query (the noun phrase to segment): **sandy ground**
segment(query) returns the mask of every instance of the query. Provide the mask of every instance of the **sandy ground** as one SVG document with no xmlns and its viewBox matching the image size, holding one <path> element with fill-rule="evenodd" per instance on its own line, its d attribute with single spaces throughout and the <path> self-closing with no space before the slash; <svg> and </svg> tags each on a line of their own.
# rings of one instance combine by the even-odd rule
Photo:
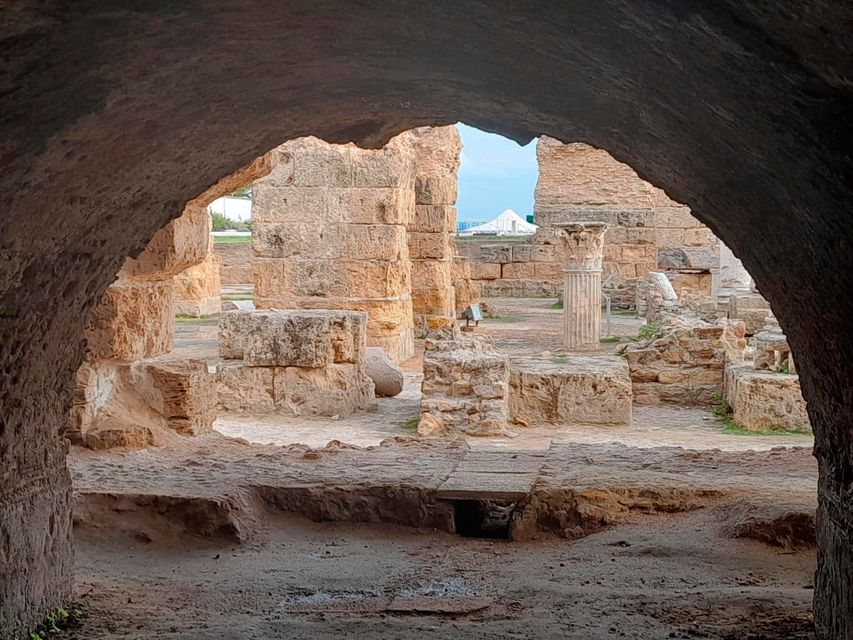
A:
<svg viewBox="0 0 853 640">
<path fill-rule="evenodd" d="M 517 429 L 516 437 L 419 441 L 412 439 L 419 398 L 418 360 L 407 363 L 406 390 L 396 398 L 378 400 L 376 410 L 342 420 L 221 414 L 211 435 L 180 439 L 161 448 L 132 452 L 72 450 L 68 461 L 75 487 L 76 598 L 88 615 L 70 638 L 556 638 L 810 638 L 816 469 L 808 436 L 746 436 L 723 434 L 723 424 L 702 408 L 636 407 L 632 428 Z M 502 318 L 482 324 L 499 348 L 514 355 L 559 350 L 561 312 L 551 309 L 552 300 L 493 300 Z M 216 362 L 216 320 L 179 321 L 174 356 Z M 489 540 L 458 536 L 474 502 L 508 518 L 502 531 L 512 540 Z M 612 334 L 634 336 L 640 323 L 632 317 L 613 316 Z M 618 345 L 605 343 L 600 352 L 613 353 Z"/>
</svg>

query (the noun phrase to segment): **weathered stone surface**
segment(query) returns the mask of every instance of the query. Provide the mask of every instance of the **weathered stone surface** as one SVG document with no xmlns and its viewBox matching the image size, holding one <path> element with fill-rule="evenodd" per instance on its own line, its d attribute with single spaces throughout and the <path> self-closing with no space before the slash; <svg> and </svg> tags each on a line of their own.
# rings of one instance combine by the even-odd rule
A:
<svg viewBox="0 0 853 640">
<path fill-rule="evenodd" d="M 221 261 L 220 272 L 221 284 L 251 284 L 253 280 L 252 264 L 253 254 L 251 242 L 235 242 L 233 243 L 214 243 L 214 251 Z"/>
<path fill-rule="evenodd" d="M 749 366 L 727 368 L 727 399 L 733 411 L 732 418 L 740 426 L 747 429 L 766 430 L 780 429 L 797 430 L 810 428 L 806 405 L 801 393 L 798 375 L 758 371 Z"/>
<path fill-rule="evenodd" d="M 761 294 L 750 292 L 735 292 L 730 297 L 729 318 L 741 320 L 746 324 L 747 330 L 747 334 L 751 335 L 759 332 L 763 326 L 765 318 L 771 310 L 769 303 Z"/>
<path fill-rule="evenodd" d="M 183 214 L 158 231 L 142 252 L 137 257 L 129 257 L 125 262 L 120 272 L 120 277 L 150 281 L 167 279 L 202 261 L 208 253 L 210 226 L 210 219 L 205 207 L 186 207 Z"/>
<path fill-rule="evenodd" d="M 144 393 L 147 403 L 165 418 L 168 427 L 183 435 L 195 435 L 211 431 L 216 415 L 217 401 L 215 376 L 209 372 L 206 362 L 193 360 L 175 361 L 161 361 L 151 360 L 137 363 L 132 368 L 137 390 L 142 393 L 142 389 L 147 387 Z"/>
<path fill-rule="evenodd" d="M 174 286 L 171 280 L 153 282 L 118 280 L 110 286 L 98 305 L 91 313 L 87 321 L 85 331 L 88 360 L 119 360 L 130 361 L 167 353 L 172 347 L 174 335 Z"/>
<path fill-rule="evenodd" d="M 258 298 L 299 297 L 335 298 L 340 297 L 386 298 L 406 294 L 410 289 L 410 265 L 408 261 L 329 260 L 317 259 L 284 260 L 258 257 L 253 262 L 255 293 Z"/>
<path fill-rule="evenodd" d="M 274 382 L 275 367 L 256 367 L 246 366 L 242 360 L 218 362 L 216 370 L 218 406 L 220 410 L 262 414 L 276 412 Z"/>
<path fill-rule="evenodd" d="M 95 449 L 118 447 L 140 447 L 163 444 L 174 431 L 186 436 L 210 431 L 216 416 L 216 392 L 214 379 L 203 362 L 173 360 L 147 359 L 129 363 L 106 361 L 83 364 L 77 373 L 73 403 L 66 432 L 71 442 Z"/>
<path fill-rule="evenodd" d="M 423 205 L 417 204 L 415 208 L 412 220 L 408 226 L 408 230 L 412 232 L 433 233 L 452 233 L 456 231 L 457 213 L 456 207 L 451 205 Z"/>
<path fill-rule="evenodd" d="M 222 308 L 220 271 L 221 267 L 221 258 L 211 251 L 205 257 L 199 264 L 192 266 L 176 275 L 173 279 L 175 291 L 174 306 L 175 313 L 184 313 L 196 316 L 214 315 L 221 312 Z"/>
<path fill-rule="evenodd" d="M 725 364 L 743 362 L 746 345 L 744 323 L 723 321 L 718 324 L 710 324 L 700 320 L 678 317 L 673 325 L 665 326 L 662 337 L 624 346 L 620 352 L 628 362 L 636 404 L 651 404 L 666 403 L 688 405 L 712 405 L 723 391 Z"/>
<path fill-rule="evenodd" d="M 294 367 L 271 367 L 251 366 L 242 361 L 221 362 L 217 367 L 217 381 L 220 410 L 264 414 L 340 416 L 347 416 L 355 411 L 369 408 L 374 399 L 373 383 L 366 375 L 361 364 L 341 363 L 318 368 Z"/>
<path fill-rule="evenodd" d="M 422 384 L 421 423 L 424 429 L 418 432 L 460 431 L 470 435 L 502 435 L 507 429 L 509 385 L 509 366 L 508 357 L 497 352 L 485 336 L 462 336 L 456 328 L 437 332 L 428 337 L 425 343 L 424 362 L 424 378 Z"/>
<path fill-rule="evenodd" d="M 365 374 L 373 381 L 375 388 L 375 395 L 383 397 L 393 397 L 402 392 L 404 383 L 404 372 L 380 347 L 368 347 L 365 352 L 364 365 Z"/>
<path fill-rule="evenodd" d="M 220 357 L 227 359 L 244 359 L 247 364 L 255 366 L 278 366 L 323 367 L 333 363 L 358 363 L 363 359 L 366 340 L 367 315 L 361 312 L 330 310 L 289 310 L 285 311 L 230 311 L 222 314 L 219 323 L 219 341 Z"/>
<path fill-rule="evenodd" d="M 513 358 L 510 362 L 510 382 L 509 409 L 511 421 L 524 425 L 601 425 L 630 426 L 632 413 L 632 387 L 628 364 L 623 358 L 612 356 L 571 356 L 567 358 L 539 357 Z"/>
<path fill-rule="evenodd" d="M 473 282 L 469 260 L 462 256 L 457 255 L 453 257 L 452 266 L 452 277 L 451 281 L 454 291 L 455 307 L 457 314 L 471 304 L 478 302 L 481 295 L 480 288 Z"/>
<path fill-rule="evenodd" d="M 403 225 L 334 223 L 320 226 L 314 221 L 297 223 L 258 223 L 253 226 L 252 239 L 255 257 L 264 258 L 301 258 L 331 260 L 374 260 L 397 261 L 405 258 L 406 229 Z"/>
<path fill-rule="evenodd" d="M 719 267 L 719 256 L 714 250 L 706 249 L 700 249 L 689 247 L 681 248 L 662 248 L 658 250 L 658 257 L 657 264 L 658 268 L 668 270 L 690 269 L 693 270 L 707 270 L 714 269 Z"/>
<path fill-rule="evenodd" d="M 15 217 L 2 239 L 0 350 L 4 428 L 0 438 L 0 527 L 8 543 L 0 586 L 0 629 L 27 628 L 68 599 L 71 585 L 70 488 L 60 431 L 84 345 L 79 341 L 87 316 L 129 252 L 138 250 L 177 213 L 175 208 L 276 142 L 312 132 L 327 139 L 377 145 L 406 127 L 459 119 L 525 141 L 545 130 L 563 140 L 583 139 L 614 153 L 718 230 L 747 265 L 777 309 L 796 352 L 817 435 L 820 481 L 815 621 L 819 639 L 851 636 L 853 551 L 845 541 L 853 521 L 848 495 L 853 459 L 851 424 L 853 340 L 847 328 L 853 315 L 851 253 L 844 239 L 851 199 L 849 137 L 849 5 L 821 0 L 807 6 L 786 0 L 775 9 L 755 2 L 694 3 L 686 20 L 683 2 L 633 3 L 606 1 L 593 4 L 547 3 L 520 7 L 518 20 L 507 20 L 503 3 L 431 4 L 366 2 L 349 5 L 346 13 L 327 3 L 305 7 L 291 3 L 207 5 L 165 14 L 149 6 L 102 11 L 95 3 L 65 3 L 58 20 L 55 5 L 27 2 L 4 23 L 7 59 L 0 108 L 7 171 L 2 174 L 4 209 Z M 206 37 L 186 39 L 203 24 L 205 34 L 229 33 L 236 14 L 251 39 Z M 334 30 L 334 46 L 316 47 Z M 412 37 L 412 15 L 423 37 Z"/>
</svg>

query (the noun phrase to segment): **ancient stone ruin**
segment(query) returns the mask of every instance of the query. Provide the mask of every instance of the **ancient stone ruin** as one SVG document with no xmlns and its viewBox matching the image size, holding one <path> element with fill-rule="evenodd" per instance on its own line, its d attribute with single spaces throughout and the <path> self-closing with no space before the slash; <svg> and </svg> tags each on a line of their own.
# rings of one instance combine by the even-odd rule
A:
<svg viewBox="0 0 853 640">
<path fill-rule="evenodd" d="M 595 635 L 810 637 L 824 640 L 853 637 L 853 509 L 849 495 L 853 467 L 853 359 L 850 232 L 850 6 L 846 3 L 747 2 L 435 3 L 288 3 L 66 3 L 21 1 L 3 8 L 2 134 L 4 231 L 0 248 L 0 638 L 30 637 L 81 597 L 88 602 L 78 635 L 234 634 L 285 627 L 309 637 L 367 630 L 378 638 L 411 634 L 412 623 L 459 637 L 583 633 Z M 140 452 L 84 451 L 63 439 L 80 366 L 127 371 L 141 380 L 125 387 L 122 373 L 80 377 L 79 396 L 101 402 L 111 388 L 126 389 L 163 421 L 189 425 L 195 378 L 164 366 L 172 332 L 164 311 L 175 287 L 158 267 L 145 264 L 144 248 L 201 192 L 279 144 L 308 135 L 376 150 L 405 129 L 460 120 L 526 142 L 541 134 L 607 151 L 720 236 L 743 261 L 777 315 L 794 355 L 815 446 L 758 451 L 718 451 L 552 441 L 547 447 L 509 452 L 401 441 L 373 447 L 271 448 L 208 434 L 186 439 L 166 426 L 171 444 Z M 669 273 L 682 304 L 684 289 L 718 298 L 712 270 L 725 268 L 686 238 L 707 230 L 682 219 L 674 244 L 641 246 L 641 226 L 604 260 L 602 286 L 613 301 L 630 307 L 639 265 Z M 513 246 L 486 250 L 490 261 L 468 256 L 482 288 L 554 295 L 563 277 L 558 263 L 523 259 Z M 521 562 L 514 546 L 439 540 L 430 527 L 469 533 L 548 534 L 573 550 L 565 563 L 530 543 Z M 755 375 L 785 377 L 781 342 L 755 338 Z M 401 536 L 392 545 L 360 531 L 374 522 L 426 527 L 415 544 Z M 761 310 L 735 302 L 747 336 L 763 333 Z M 680 209 L 654 197 L 615 214 L 614 247 L 620 214 Z M 592 220 L 590 208 L 619 209 L 612 199 L 581 199 L 577 220 Z M 415 320 L 388 336 L 402 345 Z M 281 513 L 306 520 L 276 529 Z M 585 607 L 564 585 L 581 584 Z M 263 582 L 269 566 L 276 567 L 275 586 Z M 652 361 L 667 352 L 642 345 Z M 688 329 L 678 340 L 703 342 Z M 85 433 L 103 432 L 96 416 Z M 250 554 L 240 546 L 257 531 Z M 216 619 L 201 614 L 218 602 Z M 157 589 L 139 589 L 153 575 Z"/>
</svg>

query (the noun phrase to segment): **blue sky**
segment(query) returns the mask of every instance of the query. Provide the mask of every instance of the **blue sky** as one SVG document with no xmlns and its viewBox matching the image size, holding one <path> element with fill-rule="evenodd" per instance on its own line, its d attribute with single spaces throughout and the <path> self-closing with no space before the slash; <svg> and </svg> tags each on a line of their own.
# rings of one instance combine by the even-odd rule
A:
<svg viewBox="0 0 853 640">
<path fill-rule="evenodd" d="M 533 212 L 534 190 L 538 171 L 535 153 L 536 139 L 524 147 L 499 135 L 487 133 L 460 123 L 458 127 L 462 138 L 463 146 L 459 173 L 459 194 L 457 202 L 458 220 L 490 220 L 507 208 L 511 208 L 524 218 Z"/>
</svg>

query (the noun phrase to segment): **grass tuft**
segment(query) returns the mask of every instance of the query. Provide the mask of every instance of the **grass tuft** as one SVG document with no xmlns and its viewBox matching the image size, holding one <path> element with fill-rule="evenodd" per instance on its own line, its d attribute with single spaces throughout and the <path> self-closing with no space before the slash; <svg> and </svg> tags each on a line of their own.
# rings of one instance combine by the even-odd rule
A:
<svg viewBox="0 0 853 640">
<path fill-rule="evenodd" d="M 608 344 L 609 343 L 618 343 L 622 341 L 621 337 L 617 335 L 612 336 L 604 337 L 600 339 L 600 343 Z"/>
<path fill-rule="evenodd" d="M 806 427 L 798 429 L 747 429 L 738 424 L 733 418 L 733 411 L 727 400 L 721 394 L 717 394 L 714 399 L 715 403 L 712 408 L 712 413 L 723 420 L 724 424 L 723 433 L 730 435 L 763 436 L 809 435 L 813 433 Z"/>
<path fill-rule="evenodd" d="M 405 429 L 413 431 L 417 430 L 419 423 L 419 418 L 414 418 L 405 422 L 402 426 Z"/>
<path fill-rule="evenodd" d="M 647 323 L 640 327 L 638 334 L 639 339 L 652 339 L 658 337 L 662 332 L 662 325 L 655 323 Z"/>
</svg>

